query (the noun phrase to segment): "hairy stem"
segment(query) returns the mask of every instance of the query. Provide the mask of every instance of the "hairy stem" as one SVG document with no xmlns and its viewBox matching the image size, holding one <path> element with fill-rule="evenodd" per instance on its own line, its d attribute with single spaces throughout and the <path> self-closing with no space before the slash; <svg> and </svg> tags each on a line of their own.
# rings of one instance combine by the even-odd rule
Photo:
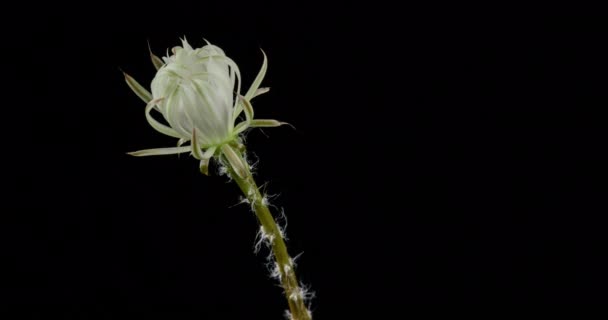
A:
<svg viewBox="0 0 608 320">
<path fill-rule="evenodd" d="M 311 317 L 305 303 L 303 293 L 300 287 L 296 276 L 294 263 L 288 253 L 282 232 L 273 217 L 257 185 L 254 180 L 249 167 L 246 161 L 242 159 L 243 164 L 246 169 L 245 175 L 241 177 L 235 172 L 229 161 L 222 161 L 227 168 L 230 175 L 238 185 L 252 206 L 259 222 L 262 228 L 262 235 L 270 244 L 274 256 L 280 282 L 286 296 L 292 320 L 310 320 Z M 242 158 L 242 154 L 238 155 Z"/>
</svg>

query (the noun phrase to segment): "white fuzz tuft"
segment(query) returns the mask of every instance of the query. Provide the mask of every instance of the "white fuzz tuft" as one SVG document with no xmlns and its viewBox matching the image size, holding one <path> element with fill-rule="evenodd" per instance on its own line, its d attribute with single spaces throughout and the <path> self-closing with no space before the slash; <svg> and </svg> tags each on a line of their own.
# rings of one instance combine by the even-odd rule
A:
<svg viewBox="0 0 608 320">
<path fill-rule="evenodd" d="M 219 164 L 217 168 L 218 176 L 224 176 L 224 175 L 228 177 L 228 178 L 229 183 L 232 179 L 228 173 L 228 168 L 222 163 Z"/>
<path fill-rule="evenodd" d="M 260 226 L 260 228 L 256 236 L 256 239 L 254 247 L 254 252 L 255 254 L 259 253 L 260 250 L 262 246 L 262 244 L 265 244 L 270 249 L 274 240 L 274 236 L 275 235 L 266 233 L 266 232 L 263 226 Z"/>
<path fill-rule="evenodd" d="M 269 182 L 265 182 L 260 188 L 263 194 L 263 198 L 262 201 L 264 205 L 271 207 L 281 212 L 280 218 L 284 220 L 285 220 L 285 216 L 282 208 L 280 208 L 275 205 L 270 201 L 272 201 L 280 196 L 280 192 L 279 194 L 270 194 L 266 192 L 266 188 Z"/>
<path fill-rule="evenodd" d="M 257 167 L 259 163 L 259 157 L 258 159 L 256 155 L 256 160 L 254 161 L 248 162 L 250 167 L 250 170 L 253 172 L 257 171 Z"/>
<path fill-rule="evenodd" d="M 294 319 L 289 310 L 285 310 L 284 315 L 285 319 L 289 320 L 293 320 Z"/>
<path fill-rule="evenodd" d="M 283 267 L 284 273 L 286 273 L 286 274 L 290 272 L 292 269 L 292 267 L 290 265 L 286 264 Z"/>
<path fill-rule="evenodd" d="M 287 241 L 290 239 L 288 239 L 284 230 L 284 228 L 277 224 L 277 226 L 280 236 L 285 240 L 283 241 Z"/>
<path fill-rule="evenodd" d="M 256 235 L 254 247 L 254 252 L 255 254 L 259 253 L 260 250 L 266 236 L 264 226 L 260 226 L 260 228 L 257 234 Z"/>
<path fill-rule="evenodd" d="M 303 298 L 300 291 L 298 287 L 297 289 L 292 292 L 289 296 L 289 299 L 293 301 L 297 301 Z"/>
<path fill-rule="evenodd" d="M 276 262 L 273 263 L 273 269 L 272 267 L 270 277 L 274 279 L 276 279 L 280 281 L 281 277 L 280 267 L 278 263 Z"/>
<path fill-rule="evenodd" d="M 310 287 L 300 283 L 300 287 L 298 289 L 298 293 L 301 298 L 306 302 L 308 302 L 315 297 L 315 293 L 314 291 L 310 291 Z"/>
<path fill-rule="evenodd" d="M 303 300 L 305 303 L 315 297 L 315 293 L 310 291 L 308 287 L 303 285 L 304 284 L 300 284 L 300 286 L 296 288 L 290 293 L 289 298 L 290 300 L 294 301 Z"/>
</svg>

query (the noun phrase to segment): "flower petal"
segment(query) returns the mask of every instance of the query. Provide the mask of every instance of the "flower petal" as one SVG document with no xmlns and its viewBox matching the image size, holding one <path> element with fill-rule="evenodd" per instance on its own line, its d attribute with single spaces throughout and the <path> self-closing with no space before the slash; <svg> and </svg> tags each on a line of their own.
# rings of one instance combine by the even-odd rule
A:
<svg viewBox="0 0 608 320">
<path fill-rule="evenodd" d="M 159 122 L 153 118 L 150 114 L 150 112 L 158 102 L 164 98 L 161 98 L 150 101 L 146 107 L 145 111 L 146 115 L 146 118 L 148 122 L 154 129 L 163 134 L 177 138 L 182 138 L 182 136 L 178 134 L 178 132 L 171 128 Z"/>
<path fill-rule="evenodd" d="M 239 116 L 243 110 L 243 106 L 242 103 L 238 102 L 236 106 L 233 112 L 233 122 L 236 121 Z M 236 100 L 238 101 L 238 99 Z"/>
<path fill-rule="evenodd" d="M 265 76 L 267 68 L 267 57 L 264 51 L 262 50 L 261 50 L 264 57 L 263 63 L 261 68 L 259 72 L 246 94 L 245 93 L 245 97 L 248 101 L 249 100 L 253 98 L 255 93 L 259 87 L 262 81 Z"/>
<path fill-rule="evenodd" d="M 127 154 L 138 157 L 142 156 L 165 155 L 176 154 L 188 152 L 192 149 L 191 148 L 190 146 L 185 146 L 183 147 L 179 147 L 161 148 L 141 150 L 127 153 Z"/>
<path fill-rule="evenodd" d="M 137 96 L 145 102 L 147 103 L 151 101 L 152 97 L 151 93 L 142 86 L 133 78 L 129 75 L 127 73 L 123 72 L 125 79 L 125 80 L 128 85 Z"/>
</svg>

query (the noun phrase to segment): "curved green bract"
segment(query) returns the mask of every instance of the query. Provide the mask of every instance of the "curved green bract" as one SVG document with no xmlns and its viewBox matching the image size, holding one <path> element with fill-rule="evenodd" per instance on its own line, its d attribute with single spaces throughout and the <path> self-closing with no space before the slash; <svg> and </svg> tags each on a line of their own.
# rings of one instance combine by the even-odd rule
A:
<svg viewBox="0 0 608 320">
<path fill-rule="evenodd" d="M 245 95 L 246 100 L 251 100 L 254 96 L 255 93 L 259 87 L 262 81 L 265 76 L 267 69 L 267 57 L 264 51 L 260 49 L 262 51 L 263 57 L 264 57 L 262 66 L 258 74 L 254 80 L 252 84 Z"/>
<path fill-rule="evenodd" d="M 146 118 L 148 122 L 153 128 L 159 132 L 172 137 L 178 138 L 182 138 L 175 130 L 170 127 L 167 126 L 162 124 L 153 118 L 150 114 L 150 112 L 159 101 L 162 101 L 163 98 L 159 98 L 149 102 L 145 109 Z"/>
</svg>

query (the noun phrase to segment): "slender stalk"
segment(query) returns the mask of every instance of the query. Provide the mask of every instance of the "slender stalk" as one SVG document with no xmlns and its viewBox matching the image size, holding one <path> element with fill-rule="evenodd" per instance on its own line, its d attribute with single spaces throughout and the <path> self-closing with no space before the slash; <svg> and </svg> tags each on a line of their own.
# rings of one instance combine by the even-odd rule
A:
<svg viewBox="0 0 608 320">
<path fill-rule="evenodd" d="M 222 161 L 227 168 L 230 175 L 240 188 L 252 206 L 259 222 L 262 228 L 262 236 L 266 238 L 270 243 L 275 260 L 275 266 L 278 270 L 278 275 L 288 303 L 292 320 L 312 320 L 304 300 L 303 292 L 299 285 L 296 275 L 293 261 L 289 255 L 287 249 L 282 233 L 272 215 L 257 185 L 254 180 L 249 167 L 246 161 L 241 159 L 246 169 L 245 175 L 241 177 L 236 173 L 228 161 Z"/>
</svg>

